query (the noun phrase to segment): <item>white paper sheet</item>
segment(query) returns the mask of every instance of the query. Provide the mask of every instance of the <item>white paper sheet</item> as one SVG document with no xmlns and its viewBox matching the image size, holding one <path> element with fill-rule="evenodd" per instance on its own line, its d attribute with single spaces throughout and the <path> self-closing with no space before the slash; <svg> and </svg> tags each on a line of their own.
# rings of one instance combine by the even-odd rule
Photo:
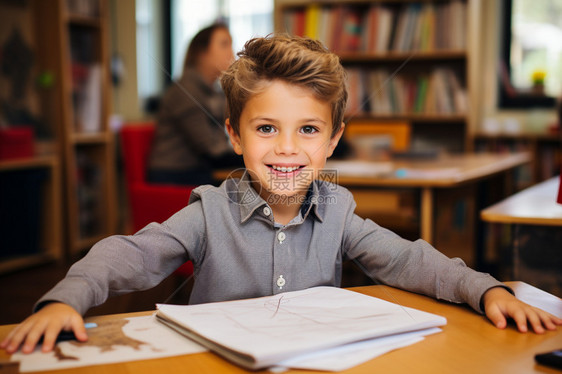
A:
<svg viewBox="0 0 562 374">
<path fill-rule="evenodd" d="M 42 353 L 39 346 L 32 354 L 14 353 L 10 360 L 20 362 L 20 372 L 26 372 L 63 369 L 85 366 L 150 359 L 202 352 L 206 349 L 157 322 L 154 315 L 99 322 L 97 327 L 88 330 L 89 340 L 86 344 L 70 341 L 59 342 L 56 346 L 56 350 L 49 353 Z"/>
<path fill-rule="evenodd" d="M 340 371 L 345 370 L 370 360 L 393 350 L 417 343 L 423 340 L 425 336 L 443 331 L 437 327 L 424 330 L 388 336 L 349 344 L 300 356 L 280 362 L 273 371 L 279 372 L 283 369 L 300 369 L 330 371 Z"/>
<path fill-rule="evenodd" d="M 253 368 L 269 367 L 290 358 L 307 353 L 357 341 L 444 325 L 447 321 L 444 317 L 405 307 L 373 297 L 334 287 L 316 287 L 310 289 L 285 293 L 267 297 L 234 301 L 183 306 L 157 304 L 159 314 L 165 315 L 167 319 L 208 340 L 234 351 L 253 357 L 254 362 L 237 362 L 242 365 Z M 223 348 L 219 353 L 227 355 Z"/>
</svg>

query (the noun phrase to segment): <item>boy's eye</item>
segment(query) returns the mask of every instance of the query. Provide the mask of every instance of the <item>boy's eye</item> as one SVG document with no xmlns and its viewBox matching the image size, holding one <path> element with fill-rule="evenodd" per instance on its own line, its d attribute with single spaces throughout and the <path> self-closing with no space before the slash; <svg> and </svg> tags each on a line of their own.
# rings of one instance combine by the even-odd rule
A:
<svg viewBox="0 0 562 374">
<path fill-rule="evenodd" d="M 264 133 L 269 134 L 274 132 L 274 127 L 271 125 L 263 125 L 258 127 L 258 131 Z"/>
<path fill-rule="evenodd" d="M 305 126 L 301 128 L 301 132 L 305 134 L 312 134 L 319 131 L 313 126 Z"/>
</svg>

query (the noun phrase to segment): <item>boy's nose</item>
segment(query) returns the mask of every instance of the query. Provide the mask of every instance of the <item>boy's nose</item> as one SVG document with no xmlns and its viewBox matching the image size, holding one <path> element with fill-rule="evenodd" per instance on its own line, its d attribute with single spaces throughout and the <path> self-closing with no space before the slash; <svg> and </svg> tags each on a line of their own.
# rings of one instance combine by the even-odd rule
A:
<svg viewBox="0 0 562 374">
<path fill-rule="evenodd" d="M 295 136 L 291 134 L 284 134 L 277 138 L 276 149 L 275 148 L 276 153 L 281 154 L 293 154 L 297 153 L 298 146 L 298 142 Z"/>
</svg>

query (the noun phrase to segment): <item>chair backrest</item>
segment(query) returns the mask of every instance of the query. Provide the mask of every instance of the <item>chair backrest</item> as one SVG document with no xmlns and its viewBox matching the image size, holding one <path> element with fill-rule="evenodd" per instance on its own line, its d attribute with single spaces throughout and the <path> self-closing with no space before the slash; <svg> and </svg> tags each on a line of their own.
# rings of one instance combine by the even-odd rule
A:
<svg viewBox="0 0 562 374">
<path fill-rule="evenodd" d="M 121 129 L 121 143 L 126 179 L 129 186 L 136 182 L 146 182 L 146 169 L 151 145 L 155 130 L 153 122 L 145 122 L 136 124 L 128 124 Z"/>
<path fill-rule="evenodd" d="M 363 121 L 355 118 L 354 120 L 347 124 L 344 134 L 346 140 L 353 144 L 355 138 L 374 136 L 386 136 L 390 137 L 392 141 L 391 148 L 394 151 L 406 151 L 410 148 L 411 134 L 411 125 L 406 122 L 378 123 L 372 123 L 372 121 Z"/>
</svg>

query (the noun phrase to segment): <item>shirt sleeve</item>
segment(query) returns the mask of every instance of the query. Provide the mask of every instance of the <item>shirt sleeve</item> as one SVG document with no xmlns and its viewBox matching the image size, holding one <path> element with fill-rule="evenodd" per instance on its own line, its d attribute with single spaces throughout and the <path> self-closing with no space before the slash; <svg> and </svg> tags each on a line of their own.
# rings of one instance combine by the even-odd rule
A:
<svg viewBox="0 0 562 374">
<path fill-rule="evenodd" d="M 109 297 L 154 287 L 187 260 L 198 260 L 205 242 L 204 227 L 200 202 L 195 202 L 175 214 L 162 224 L 154 223 L 149 224 L 134 235 L 129 236 L 117 235 L 106 238 L 94 245 L 84 258 L 74 264 L 69 270 L 65 278 L 39 300 L 34 307 L 35 312 L 48 302 L 55 301 L 66 303 L 83 315 L 89 308 L 102 304 Z"/>
<path fill-rule="evenodd" d="M 348 213 L 344 238 L 345 257 L 351 260 L 357 261 L 374 281 L 410 291 L 427 295 L 439 299 L 457 303 L 467 303 L 479 313 L 483 313 L 480 302 L 483 295 L 490 288 L 500 286 L 512 292 L 509 288 L 488 274 L 475 271 L 471 269 L 459 258 L 450 259 L 426 242 L 420 239 L 413 242 L 402 238 L 391 231 L 380 226 L 368 219 L 363 219 L 353 213 L 355 204 Z"/>
</svg>

